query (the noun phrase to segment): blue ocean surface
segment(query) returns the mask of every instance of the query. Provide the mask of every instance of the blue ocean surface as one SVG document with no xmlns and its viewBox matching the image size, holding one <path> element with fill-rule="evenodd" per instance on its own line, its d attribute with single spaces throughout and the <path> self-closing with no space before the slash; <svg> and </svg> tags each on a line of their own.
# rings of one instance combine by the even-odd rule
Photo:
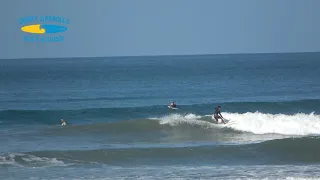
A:
<svg viewBox="0 0 320 180">
<path fill-rule="evenodd" d="M 89 58 L 25 59 L 5 59 L 0 61 L 0 179 L 169 179 L 320 179 L 320 135 L 320 53 L 284 53 L 282 54 L 250 54 L 216 55 L 127 57 Z M 222 114 L 227 124 L 216 123 L 211 116 L 218 105 L 222 106 Z M 171 101 L 175 101 L 178 109 L 174 110 L 167 108 Z M 61 119 L 67 120 L 67 126 L 61 126 Z"/>
</svg>

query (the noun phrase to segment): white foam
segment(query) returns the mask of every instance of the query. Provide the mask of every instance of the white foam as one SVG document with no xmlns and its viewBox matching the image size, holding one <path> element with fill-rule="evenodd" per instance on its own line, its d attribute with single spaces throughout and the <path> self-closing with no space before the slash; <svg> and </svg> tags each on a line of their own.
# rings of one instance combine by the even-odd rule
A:
<svg viewBox="0 0 320 180">
<path fill-rule="evenodd" d="M 160 124 L 168 124 L 172 126 L 177 126 L 182 124 L 197 125 L 203 128 L 225 128 L 225 127 L 240 131 L 248 132 L 256 134 L 269 134 L 292 135 L 320 135 L 320 116 L 313 113 L 309 114 L 299 113 L 293 115 L 277 114 L 269 114 L 258 112 L 251 113 L 251 112 L 241 114 L 239 113 L 222 113 L 224 118 L 231 121 L 225 125 L 223 124 L 214 124 L 214 123 L 205 121 L 200 119 L 208 115 L 201 116 L 193 114 L 182 115 L 178 114 L 174 114 L 166 116 L 159 118 L 151 118 L 159 121 Z"/>
<path fill-rule="evenodd" d="M 42 166 L 40 167 L 47 166 L 65 166 L 67 165 L 63 163 L 65 162 L 60 161 L 55 158 L 38 157 L 36 156 L 19 153 L 9 153 L 5 155 L 0 155 L 0 165 L 9 165 L 22 166 L 14 159 L 17 157 L 21 157 L 21 159 L 27 163 L 27 166 Z"/>
<path fill-rule="evenodd" d="M 21 159 L 30 164 L 33 164 L 43 166 L 66 166 L 66 164 L 63 164 L 65 163 L 56 159 L 58 158 L 53 158 L 39 157 L 31 155 L 27 155 L 29 156 L 22 157 Z"/>
<path fill-rule="evenodd" d="M 320 135 L 320 115 L 315 115 L 314 113 L 308 114 L 300 113 L 292 115 L 276 114 L 267 114 L 258 112 L 252 113 L 248 112 L 243 114 L 235 113 L 223 113 L 224 117 L 232 122 L 228 127 L 237 130 L 249 132 L 256 134 L 272 134 L 295 135 Z"/>
<path fill-rule="evenodd" d="M 10 154 L 6 155 L 1 155 L 0 158 L 0 165 L 17 165 L 14 159 L 15 155 L 16 154 Z"/>
</svg>

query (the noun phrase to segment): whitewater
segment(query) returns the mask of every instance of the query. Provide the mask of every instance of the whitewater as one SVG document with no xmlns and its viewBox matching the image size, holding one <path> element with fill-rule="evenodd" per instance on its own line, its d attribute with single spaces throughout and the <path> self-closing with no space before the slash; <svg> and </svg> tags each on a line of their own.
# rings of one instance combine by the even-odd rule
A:
<svg viewBox="0 0 320 180">
<path fill-rule="evenodd" d="M 181 124 L 197 125 L 203 128 L 230 128 L 237 131 L 249 132 L 255 134 L 271 134 L 294 135 L 320 135 L 320 116 L 313 113 L 308 114 L 300 113 L 295 114 L 291 115 L 279 114 L 269 114 L 257 112 L 238 113 L 227 113 L 227 112 L 222 115 L 228 120 L 228 124 L 222 124 L 221 120 L 219 120 L 220 125 L 216 124 L 214 119 L 210 117 L 210 120 L 208 120 L 203 116 L 193 114 L 189 114 L 184 116 L 178 114 L 172 115 L 167 116 L 159 118 L 150 118 L 159 120 L 159 124 L 169 124 L 173 126 Z"/>
</svg>

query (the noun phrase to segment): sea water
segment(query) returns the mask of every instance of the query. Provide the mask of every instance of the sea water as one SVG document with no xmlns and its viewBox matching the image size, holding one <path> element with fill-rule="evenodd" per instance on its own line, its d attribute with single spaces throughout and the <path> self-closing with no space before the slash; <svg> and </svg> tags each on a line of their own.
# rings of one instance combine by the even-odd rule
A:
<svg viewBox="0 0 320 180">
<path fill-rule="evenodd" d="M 14 59 L 0 60 L 0 179 L 174 179 L 316 179 L 320 177 L 320 140 L 318 136 L 320 132 L 320 53 L 294 53 L 290 54 L 254 54 L 175 56 L 133 57 L 33 59 Z M 211 116 L 218 105 L 222 107 L 222 116 L 229 122 L 225 125 L 215 123 Z M 174 100 L 179 109 L 173 110 L 166 107 Z M 65 119 L 69 125 L 62 127 L 60 119 Z"/>
</svg>

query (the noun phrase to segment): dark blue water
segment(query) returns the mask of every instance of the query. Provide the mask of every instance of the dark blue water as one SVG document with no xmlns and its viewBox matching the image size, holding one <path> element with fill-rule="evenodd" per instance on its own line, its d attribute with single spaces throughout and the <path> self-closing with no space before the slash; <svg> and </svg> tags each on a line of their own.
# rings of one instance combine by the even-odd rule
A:
<svg viewBox="0 0 320 180">
<path fill-rule="evenodd" d="M 320 149 L 318 136 L 320 132 L 320 60 L 320 53 L 295 53 L 291 54 L 261 54 L 186 56 L 130 57 L 102 58 L 36 59 L 0 60 L 0 175 L 6 179 L 58 179 L 63 177 L 69 179 L 138 179 L 177 178 L 190 179 L 199 178 L 210 179 L 214 178 L 225 179 L 243 178 L 260 179 L 310 178 L 319 176 L 319 159 L 317 155 Z M 210 116 L 217 105 L 222 105 L 222 113 L 228 123 L 224 125 L 215 123 Z M 173 100 L 178 104 L 178 110 L 172 110 L 166 106 Z M 69 122 L 67 126 L 60 126 L 62 117 Z M 281 168 L 282 172 L 274 170 Z M 260 172 L 263 166 L 264 173 Z"/>
</svg>

